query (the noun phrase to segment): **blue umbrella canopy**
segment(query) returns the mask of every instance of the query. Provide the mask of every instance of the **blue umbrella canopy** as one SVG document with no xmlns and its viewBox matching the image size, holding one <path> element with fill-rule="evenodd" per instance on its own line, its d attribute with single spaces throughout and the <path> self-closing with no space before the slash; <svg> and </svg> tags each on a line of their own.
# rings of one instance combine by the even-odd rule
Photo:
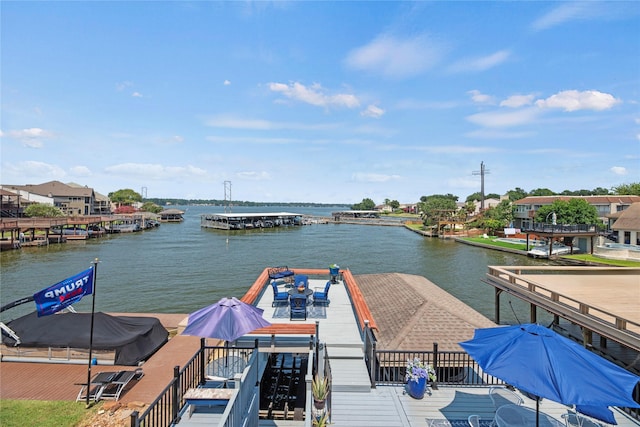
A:
<svg viewBox="0 0 640 427">
<path fill-rule="evenodd" d="M 592 413 L 597 407 L 602 410 L 594 412 L 604 413 L 607 406 L 640 407 L 640 404 L 633 400 L 632 393 L 640 378 L 620 367 L 593 353 L 576 343 L 543 326 L 535 324 L 526 324 L 504 327 L 477 329 L 472 340 L 460 343 L 463 349 L 476 360 L 484 371 L 526 392 L 564 404 L 590 408 Z"/>
<path fill-rule="evenodd" d="M 183 334 L 209 338 L 215 338 L 227 341 L 233 341 L 254 330 L 263 327 L 269 326 L 272 324 L 263 318 L 263 310 L 252 305 L 243 302 L 234 297 L 230 298 L 223 298 L 216 303 L 191 313 L 188 318 L 188 322 Z"/>
</svg>

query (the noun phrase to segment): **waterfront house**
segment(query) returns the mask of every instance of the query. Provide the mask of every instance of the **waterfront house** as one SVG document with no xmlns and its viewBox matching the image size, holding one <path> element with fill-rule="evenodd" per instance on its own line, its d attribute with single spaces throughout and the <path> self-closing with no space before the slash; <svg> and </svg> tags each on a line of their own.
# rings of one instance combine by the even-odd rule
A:
<svg viewBox="0 0 640 427">
<path fill-rule="evenodd" d="M 583 199 L 596 208 L 599 216 L 603 223 L 608 223 L 608 215 L 623 211 L 635 203 L 640 202 L 640 196 L 628 195 L 609 195 L 607 196 L 529 196 L 513 202 L 515 207 L 514 222 L 514 227 L 522 229 L 531 229 L 533 225 L 536 212 L 541 206 L 551 205 L 554 201 L 559 200 L 568 201 L 572 199 Z"/>
<path fill-rule="evenodd" d="M 633 203 L 633 204 L 623 211 L 610 215 L 609 218 L 615 220 L 611 228 L 617 237 L 617 242 L 627 244 L 636 245 L 640 246 L 640 202 Z"/>
<path fill-rule="evenodd" d="M 96 203 L 96 194 L 92 188 L 80 186 L 76 184 L 72 185 L 65 184 L 59 181 L 50 181 L 42 184 L 12 185 L 7 185 L 3 188 L 14 191 L 25 191 L 37 195 L 52 198 L 54 206 L 58 208 L 67 216 L 78 216 L 97 215 L 101 213 L 103 201 Z"/>
</svg>

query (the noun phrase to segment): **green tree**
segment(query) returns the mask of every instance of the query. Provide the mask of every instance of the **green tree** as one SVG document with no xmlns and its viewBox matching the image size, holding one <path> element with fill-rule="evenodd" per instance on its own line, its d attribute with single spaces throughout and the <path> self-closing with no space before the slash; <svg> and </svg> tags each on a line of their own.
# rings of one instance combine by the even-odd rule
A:
<svg viewBox="0 0 640 427">
<path fill-rule="evenodd" d="M 114 192 L 109 193 L 108 196 L 112 202 L 121 205 L 131 205 L 136 202 L 142 202 L 142 196 L 138 193 L 131 189 L 122 189 Z"/>
<path fill-rule="evenodd" d="M 579 198 L 575 198 L 568 201 L 560 200 L 556 200 L 550 205 L 541 206 L 536 213 L 535 218 L 536 222 L 541 222 L 552 223 L 553 213 L 556 213 L 556 224 L 596 224 L 600 222 L 596 207 L 588 203 L 585 199 Z"/>
<path fill-rule="evenodd" d="M 389 205 L 395 210 L 399 208 L 400 204 L 397 200 L 393 200 L 389 202 Z"/>
<path fill-rule="evenodd" d="M 520 200 L 528 196 L 530 194 L 521 188 L 517 187 L 515 189 L 507 191 L 506 195 L 508 195 L 510 201 L 515 201 Z"/>
<path fill-rule="evenodd" d="M 356 204 L 352 205 L 351 209 L 354 210 L 373 210 L 375 207 L 375 203 L 372 199 L 368 198 L 364 198 L 361 203 Z"/>
<path fill-rule="evenodd" d="M 163 211 L 162 207 L 152 202 L 145 202 L 142 206 L 140 210 L 157 214 Z"/>
<path fill-rule="evenodd" d="M 540 188 L 532 190 L 529 194 L 531 196 L 551 196 L 555 195 L 555 193 L 549 189 L 545 188 Z"/>
<path fill-rule="evenodd" d="M 63 212 L 58 208 L 52 205 L 46 204 L 37 203 L 27 206 L 24 210 L 25 216 L 30 217 L 59 217 L 64 216 Z"/>
<path fill-rule="evenodd" d="M 421 202 L 418 203 L 418 210 L 422 218 L 425 225 L 431 225 L 438 221 L 438 219 L 448 212 L 453 216 L 457 210 L 457 203 L 458 197 L 451 194 L 445 195 L 434 195 L 421 197 Z"/>
<path fill-rule="evenodd" d="M 617 195 L 633 195 L 640 196 L 640 181 L 635 183 L 623 184 L 616 186 L 612 188 L 613 193 Z"/>
<path fill-rule="evenodd" d="M 474 201 L 481 201 L 482 196 L 480 192 L 475 192 L 467 197 L 465 201 L 465 202 Z M 501 196 L 499 194 L 495 193 L 490 193 L 485 195 L 485 200 L 488 199 L 497 199 L 499 200 Z"/>
</svg>

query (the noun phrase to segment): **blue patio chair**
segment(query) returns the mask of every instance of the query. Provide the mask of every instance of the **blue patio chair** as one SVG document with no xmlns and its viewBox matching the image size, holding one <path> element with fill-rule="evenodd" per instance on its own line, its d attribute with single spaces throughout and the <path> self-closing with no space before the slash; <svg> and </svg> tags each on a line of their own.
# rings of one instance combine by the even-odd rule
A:
<svg viewBox="0 0 640 427">
<path fill-rule="evenodd" d="M 306 320 L 307 316 L 307 297 L 304 295 L 292 295 L 290 299 L 290 320 Z"/>
<path fill-rule="evenodd" d="M 317 292 L 314 292 L 313 297 L 314 305 L 328 305 L 330 301 L 328 299 L 328 293 L 332 282 L 328 280 L 325 286 L 323 291 L 322 288 L 315 288 Z"/>
<path fill-rule="evenodd" d="M 289 296 L 288 292 L 281 292 L 279 291 L 275 280 L 271 281 L 271 285 L 273 289 L 274 295 L 272 305 L 273 308 L 274 306 L 282 304 L 286 304 L 289 298 Z"/>
<path fill-rule="evenodd" d="M 295 278 L 294 287 L 298 287 L 302 284 L 306 288 L 310 287 L 309 286 L 309 280 L 307 275 L 296 275 Z"/>
</svg>

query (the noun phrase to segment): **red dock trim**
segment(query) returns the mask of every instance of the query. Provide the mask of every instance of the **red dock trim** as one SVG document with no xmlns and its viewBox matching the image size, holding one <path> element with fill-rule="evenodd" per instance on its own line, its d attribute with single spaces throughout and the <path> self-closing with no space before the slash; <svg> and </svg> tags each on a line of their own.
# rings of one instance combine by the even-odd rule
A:
<svg viewBox="0 0 640 427">
<path fill-rule="evenodd" d="M 363 330 L 365 326 L 365 320 L 369 320 L 369 327 L 372 329 L 378 330 L 377 325 L 369 308 L 350 270 L 341 271 L 344 282 L 350 295 L 361 330 Z"/>
<path fill-rule="evenodd" d="M 290 334 L 305 335 L 315 335 L 316 331 L 316 327 L 315 324 L 303 323 L 296 324 L 292 323 L 282 323 L 278 324 L 273 324 L 269 326 L 252 331 L 250 334 L 263 335 L 286 335 Z"/>
</svg>

